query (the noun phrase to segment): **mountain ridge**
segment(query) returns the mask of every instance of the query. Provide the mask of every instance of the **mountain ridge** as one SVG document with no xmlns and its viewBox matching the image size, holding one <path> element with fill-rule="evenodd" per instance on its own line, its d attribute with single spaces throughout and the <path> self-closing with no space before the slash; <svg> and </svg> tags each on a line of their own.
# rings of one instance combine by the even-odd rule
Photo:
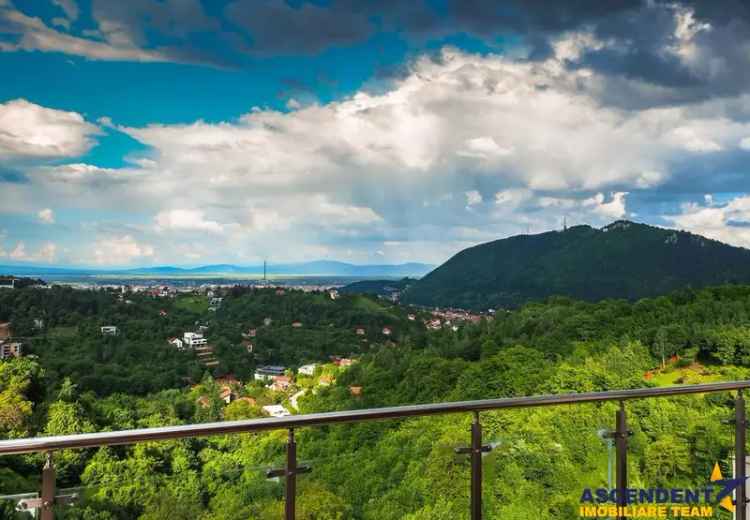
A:
<svg viewBox="0 0 750 520">
<path fill-rule="evenodd" d="M 557 295 L 593 301 L 609 298 L 636 299 L 664 294 L 683 287 L 698 287 L 728 283 L 750 283 L 750 250 L 726 244 L 688 232 L 662 228 L 625 220 L 619 220 L 599 229 L 584 225 L 533 235 L 518 235 L 481 244 L 463 250 L 416 282 L 402 296 L 403 301 L 420 305 L 474 308 L 514 307 L 523 303 Z"/>
<path fill-rule="evenodd" d="M 111 269 L 21 265 L 0 265 L 0 273 L 19 275 L 100 275 L 104 274 L 121 275 L 158 275 L 223 274 L 234 273 L 239 274 L 262 275 L 264 271 L 263 264 L 243 266 L 231 264 L 212 264 L 195 267 L 161 266 Z M 317 260 L 309 262 L 269 264 L 265 271 L 270 275 L 316 275 L 339 276 L 421 276 L 433 269 L 434 265 L 415 262 L 395 264 L 353 264 L 337 261 Z"/>
</svg>

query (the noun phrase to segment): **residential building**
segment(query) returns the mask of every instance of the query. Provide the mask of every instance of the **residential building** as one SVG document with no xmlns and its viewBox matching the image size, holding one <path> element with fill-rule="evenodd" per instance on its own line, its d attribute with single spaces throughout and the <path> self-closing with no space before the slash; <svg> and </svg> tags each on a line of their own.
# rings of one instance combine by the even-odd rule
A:
<svg viewBox="0 0 750 520">
<path fill-rule="evenodd" d="M 390 336 L 392 332 L 392 330 L 388 327 L 383 327 L 382 332 L 383 335 Z"/>
<path fill-rule="evenodd" d="M 11 337 L 11 324 L 10 322 L 6 322 L 4 323 L 0 323 L 0 340 L 7 339 Z"/>
<path fill-rule="evenodd" d="M 243 338 L 249 339 L 250 338 L 255 338 L 257 335 L 257 329 L 252 328 L 254 329 L 249 329 L 246 333 L 242 333 Z"/>
<path fill-rule="evenodd" d="M 179 338 L 176 337 L 170 338 L 166 341 L 170 344 L 179 350 L 183 350 L 184 349 L 184 345 L 183 341 Z"/>
<path fill-rule="evenodd" d="M 288 376 L 273 376 L 273 382 L 268 386 L 272 391 L 281 392 L 288 390 L 291 385 L 291 378 Z"/>
<path fill-rule="evenodd" d="M 365 329 L 361 327 L 359 327 L 355 329 L 355 333 L 360 336 L 364 336 L 366 333 Z"/>
<path fill-rule="evenodd" d="M 214 297 L 209 299 L 209 305 L 215 307 L 217 307 L 221 305 L 223 301 L 223 297 Z"/>
<path fill-rule="evenodd" d="M 15 287 L 15 279 L 2 279 L 4 280 L 0 280 L 0 289 L 14 289 Z"/>
<path fill-rule="evenodd" d="M 414 314 L 408 314 L 407 317 L 409 321 L 415 321 L 416 319 L 416 315 Z"/>
<path fill-rule="evenodd" d="M 0 359 L 18 358 L 23 355 L 23 344 L 19 342 L 10 342 L 0 341 Z"/>
<path fill-rule="evenodd" d="M 335 379 L 330 375 L 326 374 L 324 374 L 319 378 L 318 383 L 319 386 L 329 386 L 333 383 Z"/>
<path fill-rule="evenodd" d="M 296 321 L 292 323 L 292 327 L 295 328 L 301 328 L 303 326 L 301 322 L 297 321 Z"/>
<path fill-rule="evenodd" d="M 37 329 L 43 329 L 44 327 L 44 320 L 37 318 L 35 318 L 34 321 L 34 328 Z"/>
<path fill-rule="evenodd" d="M 114 336 L 118 335 L 119 331 L 118 327 L 116 326 L 108 325 L 110 326 L 102 326 L 101 329 L 101 334 L 105 336 Z"/>
<path fill-rule="evenodd" d="M 265 318 L 263 319 L 264 326 L 270 326 L 272 323 L 272 319 L 269 317 Z"/>
<path fill-rule="evenodd" d="M 207 344 L 207 341 L 204 337 L 202 333 L 198 332 L 185 332 L 183 336 L 183 341 L 186 347 L 194 348 L 199 346 L 203 346 Z"/>
<path fill-rule="evenodd" d="M 331 358 L 333 362 L 336 366 L 343 367 L 347 367 L 352 365 L 353 364 L 353 360 L 349 358 L 342 358 L 335 356 Z"/>
<path fill-rule="evenodd" d="M 329 291 L 329 295 L 332 300 L 336 300 L 339 296 L 339 292 L 336 290 L 334 289 Z"/>
<path fill-rule="evenodd" d="M 312 363 L 314 364 L 308 364 L 300 366 L 298 370 L 298 373 L 302 375 L 309 376 L 313 376 L 315 370 L 317 366 L 317 364 Z"/>
<path fill-rule="evenodd" d="M 286 368 L 282 366 L 267 365 L 257 368 L 254 374 L 254 379 L 258 381 L 268 381 L 273 380 L 274 377 L 279 376 L 283 376 Z"/>
<path fill-rule="evenodd" d="M 254 344 L 251 342 L 247 340 L 242 340 L 241 345 L 245 348 L 248 353 L 252 353 L 254 350 Z"/>
<path fill-rule="evenodd" d="M 362 394 L 362 386 L 350 386 L 349 389 L 351 395 L 354 396 L 361 396 Z"/>
<path fill-rule="evenodd" d="M 227 404 L 231 403 L 232 401 L 236 399 L 236 393 L 229 387 L 223 387 L 220 393 L 220 398 Z"/>
<path fill-rule="evenodd" d="M 228 386 L 241 386 L 242 383 L 232 374 L 227 374 L 226 376 L 220 377 L 215 379 L 215 383 L 223 387 Z"/>
<path fill-rule="evenodd" d="M 268 415 L 272 417 L 283 417 L 291 415 L 291 414 L 286 408 L 281 405 L 268 405 L 262 407 L 262 411 Z"/>
</svg>

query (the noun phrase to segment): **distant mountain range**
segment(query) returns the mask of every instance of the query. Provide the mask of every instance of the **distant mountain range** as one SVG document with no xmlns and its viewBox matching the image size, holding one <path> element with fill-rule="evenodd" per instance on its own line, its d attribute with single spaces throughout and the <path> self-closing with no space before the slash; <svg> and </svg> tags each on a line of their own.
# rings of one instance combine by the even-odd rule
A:
<svg viewBox="0 0 750 520">
<path fill-rule="evenodd" d="M 479 245 L 463 250 L 436 269 L 411 285 L 401 296 L 402 301 L 429 306 L 450 306 L 478 309 L 516 306 L 528 301 L 558 295 L 588 300 L 611 298 L 635 299 L 663 294 L 680 288 L 732 283 L 750 283 L 750 250 L 728 245 L 687 232 L 664 229 L 628 221 L 617 221 L 599 230 L 585 225 L 534 235 L 520 235 Z"/>
<path fill-rule="evenodd" d="M 228 264 L 218 264 L 189 268 L 167 266 L 145 267 L 129 269 L 96 269 L 30 266 L 20 265 L 0 265 L 0 274 L 8 274 L 20 276 L 42 276 L 46 275 L 63 276 L 94 276 L 98 275 L 139 276 L 186 276 L 225 275 L 230 274 L 263 276 L 263 265 L 243 266 Z M 435 267 L 433 265 L 418 263 L 367 265 L 358 265 L 335 261 L 322 260 L 302 263 L 268 264 L 267 271 L 268 276 L 289 275 L 365 277 L 421 277 Z"/>
</svg>

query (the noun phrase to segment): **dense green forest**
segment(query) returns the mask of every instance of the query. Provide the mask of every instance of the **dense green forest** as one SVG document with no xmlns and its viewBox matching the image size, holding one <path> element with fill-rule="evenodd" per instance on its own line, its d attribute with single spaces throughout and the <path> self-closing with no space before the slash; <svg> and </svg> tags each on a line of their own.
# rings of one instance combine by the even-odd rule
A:
<svg viewBox="0 0 750 520">
<path fill-rule="evenodd" d="M 297 377 L 292 391 L 306 391 L 298 400 L 299 413 L 430 402 L 614 389 L 747 378 L 750 373 L 750 286 L 721 286 L 637 301 L 611 300 L 593 303 L 557 297 L 497 315 L 478 324 L 427 332 L 418 313 L 415 320 L 408 319 L 409 309 L 356 294 L 333 299 L 327 294 L 238 288 L 228 291 L 216 312 L 209 312 L 205 296 L 187 295 L 171 299 L 128 294 L 124 300 L 111 291 L 77 291 L 61 288 L 0 292 L 0 321 L 11 320 L 15 335 L 27 337 L 31 356 L 0 362 L 0 438 L 122 429 L 261 416 L 260 405 L 290 402 L 289 393 L 270 391 L 251 379 L 255 365 L 273 361 L 293 368 L 308 362 L 320 363 L 313 377 Z M 104 519 L 278 519 L 283 509 L 283 484 L 265 478 L 265 470 L 283 463 L 285 432 L 140 444 L 135 446 L 65 452 L 57 455 L 59 486 L 84 488 L 79 504 L 60 512 L 60 518 Z M 471 417 L 456 415 L 305 429 L 298 432 L 299 458 L 314 469 L 299 479 L 299 519 L 468 519 L 469 463 L 453 449 L 468 442 Z M 582 488 L 606 485 L 607 448 L 596 432 L 613 426 L 615 404 L 606 404 L 482 413 L 486 440 L 497 447 L 484 458 L 486 519 L 575 519 Z M 726 470 L 733 439 L 733 427 L 722 422 L 734 415 L 730 393 L 630 402 L 630 482 L 636 486 L 704 486 L 716 461 Z M 37 455 L 0 458 L 0 488 L 5 494 L 37 489 L 42 459 Z M 208 341 L 215 344 L 220 365 L 210 373 L 191 352 L 177 352 L 165 340 L 197 325 L 206 324 Z M 229 371 L 239 380 L 236 391 L 242 397 L 226 405 L 218 393 Z M 327 362 L 332 354 L 359 358 L 351 367 L 336 367 Z M 122 329 L 117 337 L 102 338 L 98 328 L 109 323 Z M 243 345 L 243 332 L 256 328 L 252 355 Z M 34 319 L 44 318 L 44 329 L 35 328 Z M 392 328 L 392 335 L 383 336 L 382 327 Z"/>
<path fill-rule="evenodd" d="M 463 250 L 408 288 L 402 296 L 404 301 L 415 304 L 479 309 L 516 307 L 521 304 L 554 295 L 562 295 L 593 301 L 609 298 L 625 298 L 630 300 L 661 295 L 685 287 L 697 288 L 727 283 L 750 283 L 750 250 L 732 246 L 687 232 L 665 229 L 628 221 L 618 221 L 600 229 L 584 225 L 533 235 L 520 235 L 479 245 Z"/>
</svg>

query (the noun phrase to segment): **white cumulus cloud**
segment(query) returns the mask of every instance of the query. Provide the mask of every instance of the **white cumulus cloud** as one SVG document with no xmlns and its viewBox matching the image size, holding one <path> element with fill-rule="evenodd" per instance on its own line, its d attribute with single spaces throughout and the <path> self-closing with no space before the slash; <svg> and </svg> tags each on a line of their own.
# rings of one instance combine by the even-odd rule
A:
<svg viewBox="0 0 750 520">
<path fill-rule="evenodd" d="M 22 99 L 17 99 L 0 104 L 0 160 L 24 158 L 66 158 L 78 156 L 89 150 L 94 144 L 92 137 L 100 132 L 98 127 L 85 121 L 81 115 L 75 112 L 70 112 L 43 107 Z"/>
</svg>

